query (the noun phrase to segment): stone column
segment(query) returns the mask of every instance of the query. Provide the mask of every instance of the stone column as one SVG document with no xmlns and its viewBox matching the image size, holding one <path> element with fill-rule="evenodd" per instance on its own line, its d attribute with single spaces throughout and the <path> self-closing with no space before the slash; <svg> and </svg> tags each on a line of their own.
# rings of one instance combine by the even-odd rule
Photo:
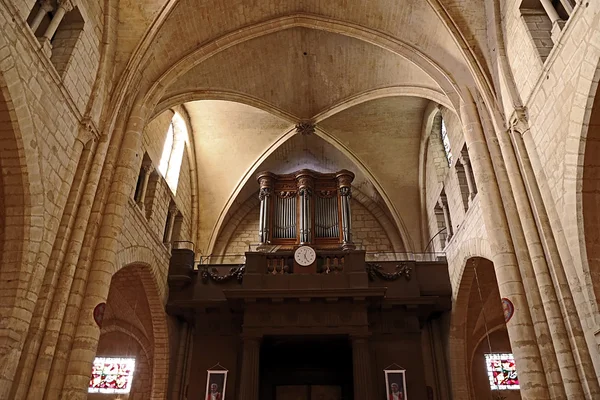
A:
<svg viewBox="0 0 600 400">
<path fill-rule="evenodd" d="M 521 383 L 521 395 L 524 400 L 536 400 L 551 399 L 545 372 L 525 290 L 507 220 L 505 207 L 501 197 L 489 151 L 475 105 L 474 101 L 467 92 L 466 99 L 461 105 L 460 114 L 466 142 L 470 152 L 470 159 L 477 183 L 484 221 L 491 246 L 495 249 L 493 260 L 500 296 L 511 300 L 515 307 L 515 313 L 507 325 L 511 345 L 519 371 Z"/>
<path fill-rule="evenodd" d="M 548 265 L 555 280 L 563 284 L 556 285 L 556 294 L 561 304 L 565 327 L 571 339 L 573 355 L 577 361 L 580 378 L 586 397 L 591 398 L 600 397 L 600 389 L 595 374 L 593 364 L 583 332 L 582 323 L 585 317 L 580 319 L 581 311 L 576 304 L 585 302 L 580 290 L 572 290 L 567 276 L 576 276 L 577 272 L 573 268 L 573 261 L 568 252 L 562 253 L 558 248 L 565 243 L 564 231 L 557 234 L 553 231 L 551 220 L 556 222 L 559 218 L 555 208 L 544 206 L 542 190 L 546 190 L 546 196 L 550 199 L 549 189 L 544 183 L 543 173 L 541 179 L 536 177 L 538 171 L 542 170 L 541 164 L 533 142 L 524 109 L 517 109 L 511 121 L 510 136 L 527 191 L 530 195 L 531 206 L 536 212 L 535 218 L 538 228 L 540 239 L 545 245 L 547 254 Z"/>
<path fill-rule="evenodd" d="M 151 175 L 154 170 L 152 164 L 146 164 L 141 168 L 144 174 L 141 188 L 140 189 L 140 195 L 137 203 L 140 209 L 144 212 L 145 206 L 145 200 L 149 179 Z"/>
<path fill-rule="evenodd" d="M 351 184 L 354 178 L 354 174 L 349 171 L 343 170 L 336 175 L 337 184 L 341 201 L 340 202 L 342 222 L 343 244 L 343 249 L 355 249 L 352 238 L 351 215 Z"/>
<path fill-rule="evenodd" d="M 442 194 L 439 199 L 438 201 L 438 205 L 442 208 L 444 219 L 444 220 L 446 227 L 446 245 L 448 244 L 453 235 L 453 230 L 450 217 L 447 201 L 445 194 Z"/>
<path fill-rule="evenodd" d="M 35 35 L 35 33 L 39 27 L 44 18 L 49 12 L 53 10 L 53 8 L 51 0 L 42 0 L 38 2 L 40 6 L 40 8 L 33 21 L 32 21 L 30 26 Z"/>
<path fill-rule="evenodd" d="M 352 343 L 353 365 L 354 395 L 354 400 L 373 400 L 374 396 L 371 377 L 371 361 L 369 349 L 369 344 L 367 336 L 352 336 Z"/>
<path fill-rule="evenodd" d="M 566 21 L 561 19 L 558 13 L 553 5 L 551 0 L 540 0 L 541 3 L 546 13 L 552 22 L 552 26 L 551 37 L 554 43 L 557 44 L 560 33 L 565 25 Z"/>
<path fill-rule="evenodd" d="M 273 174 L 267 172 L 259 174 L 258 181 L 260 186 L 259 193 L 260 206 L 259 229 L 259 241 L 260 245 L 265 245 L 270 243 L 271 239 L 270 232 L 272 205 L 271 196 L 273 192 L 274 178 Z"/>
<path fill-rule="evenodd" d="M 71 11 L 74 7 L 71 0 L 58 0 L 58 8 L 51 21 L 43 36 L 42 40 L 45 41 L 50 42 L 62 20 L 67 12 Z"/>
<path fill-rule="evenodd" d="M 14 394 L 14 398 L 23 399 L 34 399 L 44 392 L 54 355 L 54 346 L 62 323 L 68 290 L 64 290 L 65 276 L 65 262 L 71 254 L 72 245 L 76 238 L 77 227 L 81 226 L 79 216 L 86 187 L 89 183 L 89 176 L 99 136 L 97 129 L 89 118 L 84 118 L 81 122 L 76 140 L 73 146 L 70 170 L 75 170 L 74 178 L 71 185 L 60 226 L 60 232 L 57 236 L 54 250 L 46 271 L 47 289 L 42 288 L 24 349 L 22 367 L 19 387 Z"/>
<path fill-rule="evenodd" d="M 541 3 L 546 13 L 550 19 L 553 24 L 559 20 L 560 20 L 560 17 L 558 13 L 554 7 L 551 0 L 540 0 Z"/>
<path fill-rule="evenodd" d="M 164 243 L 168 248 L 168 249 L 172 249 L 171 248 L 172 243 L 171 243 L 175 218 L 178 212 L 179 212 L 176 207 L 170 207 L 168 211 L 167 219 L 166 224 Z"/>
<path fill-rule="evenodd" d="M 458 159 L 462 166 L 463 166 L 467 182 L 469 193 L 469 206 L 472 202 L 477 193 L 476 185 L 474 181 L 473 182 L 473 177 L 470 162 L 468 155 L 461 152 Z"/>
<path fill-rule="evenodd" d="M 300 244 L 303 245 L 312 243 L 312 214 L 311 209 L 313 185 L 313 177 L 309 170 L 302 170 L 297 173 L 296 176 L 297 185 L 300 198 Z"/>
<path fill-rule="evenodd" d="M 142 145 L 142 132 L 150 112 L 142 105 L 138 104 L 133 106 L 129 119 L 118 123 L 112 134 L 110 142 L 101 140 L 98 155 L 98 164 L 94 161 L 94 175 L 99 174 L 96 178 L 98 190 L 92 190 L 83 205 L 89 203 L 95 209 L 104 203 L 111 213 L 91 213 L 80 255 L 75 261 L 71 291 L 52 366 L 50 380 L 46 388 L 48 400 L 62 399 L 79 400 L 86 400 L 91 369 L 100 335 L 100 330 L 93 318 L 93 311 L 96 305 L 107 300 L 112 276 L 121 266 L 117 266 L 118 233 L 123 225 L 126 211 L 139 171 L 139 156 Z M 91 212 L 90 207 L 86 206 L 86 213 Z"/>
<path fill-rule="evenodd" d="M 240 393 L 239 400 L 259 400 L 259 374 L 260 352 L 260 338 L 256 337 L 244 337 L 243 346 L 243 354 L 240 387 Z"/>
</svg>

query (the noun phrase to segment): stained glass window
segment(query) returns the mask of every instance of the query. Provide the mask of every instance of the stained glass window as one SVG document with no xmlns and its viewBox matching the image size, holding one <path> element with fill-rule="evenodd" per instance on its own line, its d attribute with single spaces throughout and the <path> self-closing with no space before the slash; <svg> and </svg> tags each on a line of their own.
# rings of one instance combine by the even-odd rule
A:
<svg viewBox="0 0 600 400">
<path fill-rule="evenodd" d="M 452 156 L 450 141 L 447 132 L 445 123 L 443 118 L 442 117 L 441 124 L 441 132 L 440 130 L 441 139 L 444 149 L 445 154 L 448 162 L 448 165 L 451 166 L 453 157 Z"/>
<path fill-rule="evenodd" d="M 135 366 L 135 358 L 108 358 L 96 357 L 93 365 L 91 377 L 88 390 L 89 393 L 102 393 L 111 394 L 113 393 L 122 394 L 130 392 Z"/>
<path fill-rule="evenodd" d="M 514 358 L 513 354 L 503 353 L 490 353 L 485 355 L 487 369 L 491 390 L 516 390 L 520 389 L 518 377 Z"/>
</svg>

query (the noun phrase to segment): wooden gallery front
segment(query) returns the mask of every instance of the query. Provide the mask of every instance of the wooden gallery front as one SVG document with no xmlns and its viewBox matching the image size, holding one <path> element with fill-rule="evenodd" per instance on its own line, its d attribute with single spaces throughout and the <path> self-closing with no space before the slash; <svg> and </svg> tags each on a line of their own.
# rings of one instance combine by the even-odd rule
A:
<svg viewBox="0 0 600 400">
<path fill-rule="evenodd" d="M 451 290 L 445 258 L 432 255 L 390 254 L 382 255 L 383 261 L 366 262 L 366 251 L 357 250 L 353 242 L 350 204 L 352 173 L 344 170 L 329 175 L 302 169 L 290 175 L 259 174 L 260 222 L 256 250 L 247 252 L 239 264 L 205 263 L 195 263 L 193 250 L 174 249 L 169 272 L 170 290 L 168 312 L 180 321 L 179 328 L 171 331 L 172 372 L 181 378 L 174 379 L 190 399 L 257 400 L 372 400 L 395 399 L 428 400 L 447 389 L 444 339 L 451 300 Z"/>
</svg>

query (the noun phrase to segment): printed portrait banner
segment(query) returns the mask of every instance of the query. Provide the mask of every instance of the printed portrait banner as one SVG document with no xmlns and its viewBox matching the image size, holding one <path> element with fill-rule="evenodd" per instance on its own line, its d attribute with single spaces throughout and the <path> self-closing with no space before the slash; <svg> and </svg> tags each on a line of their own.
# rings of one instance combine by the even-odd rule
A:
<svg viewBox="0 0 600 400">
<path fill-rule="evenodd" d="M 407 400 L 407 396 L 405 376 L 405 370 L 384 370 L 385 375 L 386 391 L 386 400 Z"/>
<path fill-rule="evenodd" d="M 225 400 L 227 377 L 228 370 L 207 370 L 208 373 L 205 400 Z"/>
</svg>

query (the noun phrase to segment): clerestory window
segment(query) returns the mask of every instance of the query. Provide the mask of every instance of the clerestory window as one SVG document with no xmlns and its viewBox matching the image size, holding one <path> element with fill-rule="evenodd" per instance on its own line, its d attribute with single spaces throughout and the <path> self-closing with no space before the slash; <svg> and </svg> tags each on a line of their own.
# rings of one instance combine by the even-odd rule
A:
<svg viewBox="0 0 600 400">
<path fill-rule="evenodd" d="M 185 145 L 188 139 L 188 133 L 186 124 L 181 115 L 175 113 L 167 130 L 162 154 L 158 170 L 165 179 L 174 195 L 177 188 L 181 167 Z"/>
<path fill-rule="evenodd" d="M 453 158 L 452 154 L 451 149 L 450 141 L 448 135 L 444 119 L 442 117 L 441 123 L 440 136 L 443 146 L 446 158 L 449 166 L 451 166 Z"/>
</svg>

